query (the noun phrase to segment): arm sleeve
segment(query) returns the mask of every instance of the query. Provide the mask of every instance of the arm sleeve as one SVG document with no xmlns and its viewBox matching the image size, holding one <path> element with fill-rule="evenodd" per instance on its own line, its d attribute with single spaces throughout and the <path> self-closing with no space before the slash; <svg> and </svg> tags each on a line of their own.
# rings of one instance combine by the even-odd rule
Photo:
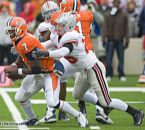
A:
<svg viewBox="0 0 145 130">
<path fill-rule="evenodd" d="M 63 44 L 65 45 L 61 48 L 57 50 L 53 51 L 49 51 L 49 57 L 52 57 L 57 58 L 67 56 L 70 52 L 71 54 L 71 52 L 73 49 L 73 44 L 71 43 L 65 43 L 67 44 Z"/>
<path fill-rule="evenodd" d="M 67 47 L 63 47 L 59 49 L 54 51 L 49 51 L 49 57 L 52 57 L 57 58 L 67 56 L 70 52 L 70 51 Z"/>
<path fill-rule="evenodd" d="M 42 45 L 47 49 L 48 49 L 53 46 L 53 42 L 52 44 L 51 40 L 49 40 L 45 42 L 41 42 Z"/>
</svg>

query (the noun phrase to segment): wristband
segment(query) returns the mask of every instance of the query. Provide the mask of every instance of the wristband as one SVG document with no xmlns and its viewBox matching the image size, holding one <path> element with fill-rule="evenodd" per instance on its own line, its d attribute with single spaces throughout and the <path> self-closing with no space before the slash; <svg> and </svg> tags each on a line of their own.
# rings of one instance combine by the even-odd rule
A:
<svg viewBox="0 0 145 130">
<path fill-rule="evenodd" d="M 23 75 L 22 68 L 19 68 L 18 70 L 18 74 L 21 75 Z"/>
<path fill-rule="evenodd" d="M 17 64 L 16 63 L 12 63 L 13 66 L 17 67 Z"/>
</svg>

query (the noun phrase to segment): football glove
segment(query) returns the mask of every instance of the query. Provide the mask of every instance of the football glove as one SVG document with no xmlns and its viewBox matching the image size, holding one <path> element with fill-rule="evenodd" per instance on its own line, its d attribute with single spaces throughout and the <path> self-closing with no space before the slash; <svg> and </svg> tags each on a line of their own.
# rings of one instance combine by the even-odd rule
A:
<svg viewBox="0 0 145 130">
<path fill-rule="evenodd" d="M 32 53 L 32 57 L 36 59 L 38 59 L 44 57 L 49 57 L 49 52 L 45 51 L 42 49 L 37 49 L 37 51 L 33 51 Z"/>
<path fill-rule="evenodd" d="M 10 52 L 14 55 L 17 55 L 19 53 L 17 52 L 15 47 L 11 47 L 11 48 Z"/>
</svg>

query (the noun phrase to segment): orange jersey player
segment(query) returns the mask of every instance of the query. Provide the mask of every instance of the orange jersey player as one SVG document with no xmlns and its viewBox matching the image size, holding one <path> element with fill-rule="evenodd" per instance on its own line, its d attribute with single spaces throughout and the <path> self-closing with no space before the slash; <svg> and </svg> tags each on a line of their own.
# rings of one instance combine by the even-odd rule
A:
<svg viewBox="0 0 145 130">
<path fill-rule="evenodd" d="M 49 71 L 53 71 L 53 67 L 55 63 L 55 60 L 52 58 L 43 58 L 39 59 L 42 61 L 38 61 L 32 62 L 35 60 L 32 57 L 32 52 L 38 48 L 40 48 L 44 50 L 47 50 L 41 44 L 35 37 L 28 33 L 27 32 L 27 26 L 25 22 L 22 18 L 18 17 L 14 17 L 10 19 L 9 20 L 7 24 L 8 24 L 8 28 L 7 32 L 10 36 L 11 40 L 13 41 L 13 45 L 16 49 L 19 54 L 27 66 L 30 68 L 33 66 L 38 67 L 42 67 L 44 72 L 45 71 L 47 70 Z"/>
<path fill-rule="evenodd" d="M 93 14 L 89 11 L 80 11 L 80 1 L 78 0 L 75 1 L 71 0 L 64 0 L 64 1 L 62 0 L 61 5 L 61 11 L 64 12 L 71 12 L 75 15 L 76 19 L 76 25 L 75 30 L 78 31 L 78 32 L 83 34 L 85 42 L 86 45 L 89 50 L 93 50 L 93 46 L 91 42 L 90 35 L 90 29 L 93 19 Z"/>
<path fill-rule="evenodd" d="M 79 12 L 75 14 L 74 14 L 76 18 L 76 25 L 75 30 L 83 34 L 85 42 L 86 45 L 89 50 L 93 50 L 93 48 L 90 37 L 90 27 L 92 23 L 93 19 L 93 14 L 89 11 L 81 11 Z"/>
<path fill-rule="evenodd" d="M 14 70 L 11 70 L 10 75 L 12 76 L 16 75 L 31 74 L 48 73 L 43 76 L 45 77 L 44 78 L 43 84 L 45 89 L 45 95 L 47 103 L 48 106 L 52 108 L 61 109 L 66 112 L 70 114 L 74 117 L 75 117 L 77 121 L 80 125 L 80 127 L 86 127 L 88 126 L 88 122 L 84 115 L 75 109 L 71 107 L 68 103 L 59 99 L 60 87 L 60 83 L 61 77 L 59 76 L 62 76 L 64 72 L 64 68 L 61 62 L 52 58 L 46 58 L 46 57 L 38 59 L 33 58 L 32 53 L 32 52 L 37 50 L 37 48 L 42 50 L 47 51 L 41 44 L 37 39 L 28 33 L 27 32 L 27 26 L 25 20 L 19 17 L 14 17 L 10 19 L 9 19 L 7 24 L 9 28 L 8 29 L 7 31 L 10 36 L 10 37 L 13 42 L 13 44 L 17 51 L 29 68 L 28 69 L 20 68 L 14 68 Z M 34 114 L 32 110 L 32 108 L 30 100 L 26 97 L 24 96 L 31 96 L 36 93 L 39 89 L 37 84 L 39 84 L 39 82 L 34 83 L 37 87 L 32 89 L 32 84 L 34 80 L 34 78 L 30 77 L 26 77 L 30 75 L 27 75 L 22 82 L 21 86 L 15 96 L 16 101 L 19 101 L 23 110 L 24 111 L 28 121 L 24 122 L 25 125 L 35 125 L 39 124 L 38 120 Z M 20 67 L 19 66 L 18 62 L 15 62 L 16 67 Z M 53 72 L 54 73 L 49 73 L 47 72 L 49 71 Z M 33 91 L 33 94 L 32 93 L 31 91 Z"/>
</svg>

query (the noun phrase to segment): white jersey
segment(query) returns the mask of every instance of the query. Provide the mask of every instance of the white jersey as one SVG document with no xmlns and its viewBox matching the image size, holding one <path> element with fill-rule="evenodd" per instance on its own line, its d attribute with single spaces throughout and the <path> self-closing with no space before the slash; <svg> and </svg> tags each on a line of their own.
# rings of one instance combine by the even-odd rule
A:
<svg viewBox="0 0 145 130">
<path fill-rule="evenodd" d="M 75 65 L 76 66 L 77 66 L 83 70 L 85 69 L 89 69 L 89 68 L 93 67 L 97 60 L 96 56 L 95 55 L 92 51 L 90 51 L 86 48 L 85 43 L 84 43 L 82 34 L 79 33 L 74 30 L 75 31 L 68 32 L 63 35 L 60 40 L 58 44 L 55 45 L 59 48 L 63 47 L 64 43 L 65 44 L 73 43 L 73 50 L 66 56 L 65 57 L 70 63 Z"/>
</svg>

